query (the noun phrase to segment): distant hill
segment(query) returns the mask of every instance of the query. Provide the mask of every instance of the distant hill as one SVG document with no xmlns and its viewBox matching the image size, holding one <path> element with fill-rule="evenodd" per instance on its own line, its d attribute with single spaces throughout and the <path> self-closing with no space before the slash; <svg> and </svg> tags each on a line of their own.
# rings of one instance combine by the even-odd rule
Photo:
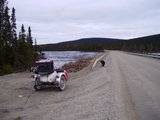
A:
<svg viewBox="0 0 160 120">
<path fill-rule="evenodd" d="M 134 51 L 138 51 L 142 52 L 147 51 L 160 51 L 160 34 L 156 35 L 154 35 L 143 37 L 126 40 L 122 39 L 103 38 L 85 38 L 77 40 L 65 42 L 58 43 L 54 44 L 50 44 L 40 45 L 39 48 L 42 51 L 61 51 L 65 50 L 70 51 L 74 50 L 81 51 L 97 51 L 105 49 L 112 50 L 117 50 Z"/>
<path fill-rule="evenodd" d="M 156 34 L 156 35 L 145 36 L 145 37 L 134 38 L 127 41 L 125 41 L 124 46 L 124 48 L 122 49 L 129 51 L 133 51 L 137 52 L 138 51 L 143 52 L 147 51 L 145 52 L 160 52 L 160 34 Z"/>
<path fill-rule="evenodd" d="M 119 42 L 120 41 L 122 40 L 120 39 L 104 38 L 85 38 L 81 39 L 72 41 L 63 42 L 54 44 L 47 44 L 38 46 L 40 47 L 40 50 L 45 51 L 43 50 L 48 51 L 58 51 L 56 50 L 60 51 L 59 50 L 61 51 L 66 50 L 70 51 L 71 50 L 75 50 L 80 51 L 78 50 L 85 51 L 93 51 L 102 50 L 103 48 L 106 49 L 103 47 L 106 47 L 112 44 L 113 45 Z"/>
</svg>

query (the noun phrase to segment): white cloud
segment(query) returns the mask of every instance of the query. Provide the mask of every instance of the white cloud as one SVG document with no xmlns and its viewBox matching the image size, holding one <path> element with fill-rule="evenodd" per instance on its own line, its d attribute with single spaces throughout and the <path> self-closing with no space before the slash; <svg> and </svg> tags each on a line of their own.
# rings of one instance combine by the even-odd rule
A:
<svg viewBox="0 0 160 120">
<path fill-rule="evenodd" d="M 16 9 L 17 21 L 19 27 L 23 23 L 32 27 L 34 35 L 37 39 L 39 44 L 46 43 L 51 43 L 72 40 L 85 37 L 104 37 L 125 38 L 129 38 L 148 35 L 153 34 L 160 33 L 160 16 L 159 18 L 160 10 L 160 0 L 145 1 L 147 0 L 99 0 L 95 1 L 91 0 L 35 0 L 28 0 L 24 1 L 20 0 L 9 0 L 9 6 L 15 6 Z"/>
</svg>

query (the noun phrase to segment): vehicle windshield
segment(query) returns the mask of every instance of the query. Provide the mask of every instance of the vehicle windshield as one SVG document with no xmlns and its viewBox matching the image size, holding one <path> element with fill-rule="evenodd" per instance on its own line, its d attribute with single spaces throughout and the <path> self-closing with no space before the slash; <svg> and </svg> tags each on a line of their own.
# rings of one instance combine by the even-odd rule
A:
<svg viewBox="0 0 160 120">
<path fill-rule="evenodd" d="M 36 72 L 39 74 L 48 74 L 52 73 L 54 69 L 53 70 L 53 65 L 48 63 L 44 63 L 46 64 L 41 64 L 37 66 L 37 68 Z"/>
</svg>

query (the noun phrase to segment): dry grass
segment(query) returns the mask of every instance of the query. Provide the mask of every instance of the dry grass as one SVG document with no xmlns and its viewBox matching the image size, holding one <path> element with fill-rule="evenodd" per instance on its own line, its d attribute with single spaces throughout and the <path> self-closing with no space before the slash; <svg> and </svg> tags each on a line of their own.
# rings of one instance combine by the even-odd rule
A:
<svg viewBox="0 0 160 120">
<path fill-rule="evenodd" d="M 83 68 L 88 66 L 93 58 L 81 58 L 83 59 L 79 59 L 79 60 L 75 62 L 71 62 L 67 64 L 65 64 L 62 68 L 66 70 L 70 73 L 72 72 L 76 72 L 82 70 Z"/>
</svg>

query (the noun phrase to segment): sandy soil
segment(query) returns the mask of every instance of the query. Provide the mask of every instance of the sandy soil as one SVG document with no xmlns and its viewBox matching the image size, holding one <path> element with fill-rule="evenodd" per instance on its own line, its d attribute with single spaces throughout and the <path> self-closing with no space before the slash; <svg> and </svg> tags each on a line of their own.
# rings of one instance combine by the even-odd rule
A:
<svg viewBox="0 0 160 120">
<path fill-rule="evenodd" d="M 92 70 L 92 65 L 94 61 L 92 61 L 92 64 L 86 68 L 76 73 L 72 73 L 70 79 L 67 83 L 67 87 L 65 91 L 61 92 L 57 91 L 54 89 L 45 89 L 36 93 L 33 88 L 33 80 L 30 73 L 20 73 L 8 75 L 0 77 L 0 118 L 3 120 L 139 120 L 145 120 L 145 118 L 151 118 L 146 120 L 159 120 L 160 94 L 157 90 L 160 90 L 158 84 L 160 84 L 159 80 L 160 76 L 160 62 L 156 60 L 132 55 L 129 55 L 125 53 L 113 51 L 109 52 L 107 51 L 103 58 L 106 63 L 106 67 L 101 67 L 99 61 Z"/>
</svg>

